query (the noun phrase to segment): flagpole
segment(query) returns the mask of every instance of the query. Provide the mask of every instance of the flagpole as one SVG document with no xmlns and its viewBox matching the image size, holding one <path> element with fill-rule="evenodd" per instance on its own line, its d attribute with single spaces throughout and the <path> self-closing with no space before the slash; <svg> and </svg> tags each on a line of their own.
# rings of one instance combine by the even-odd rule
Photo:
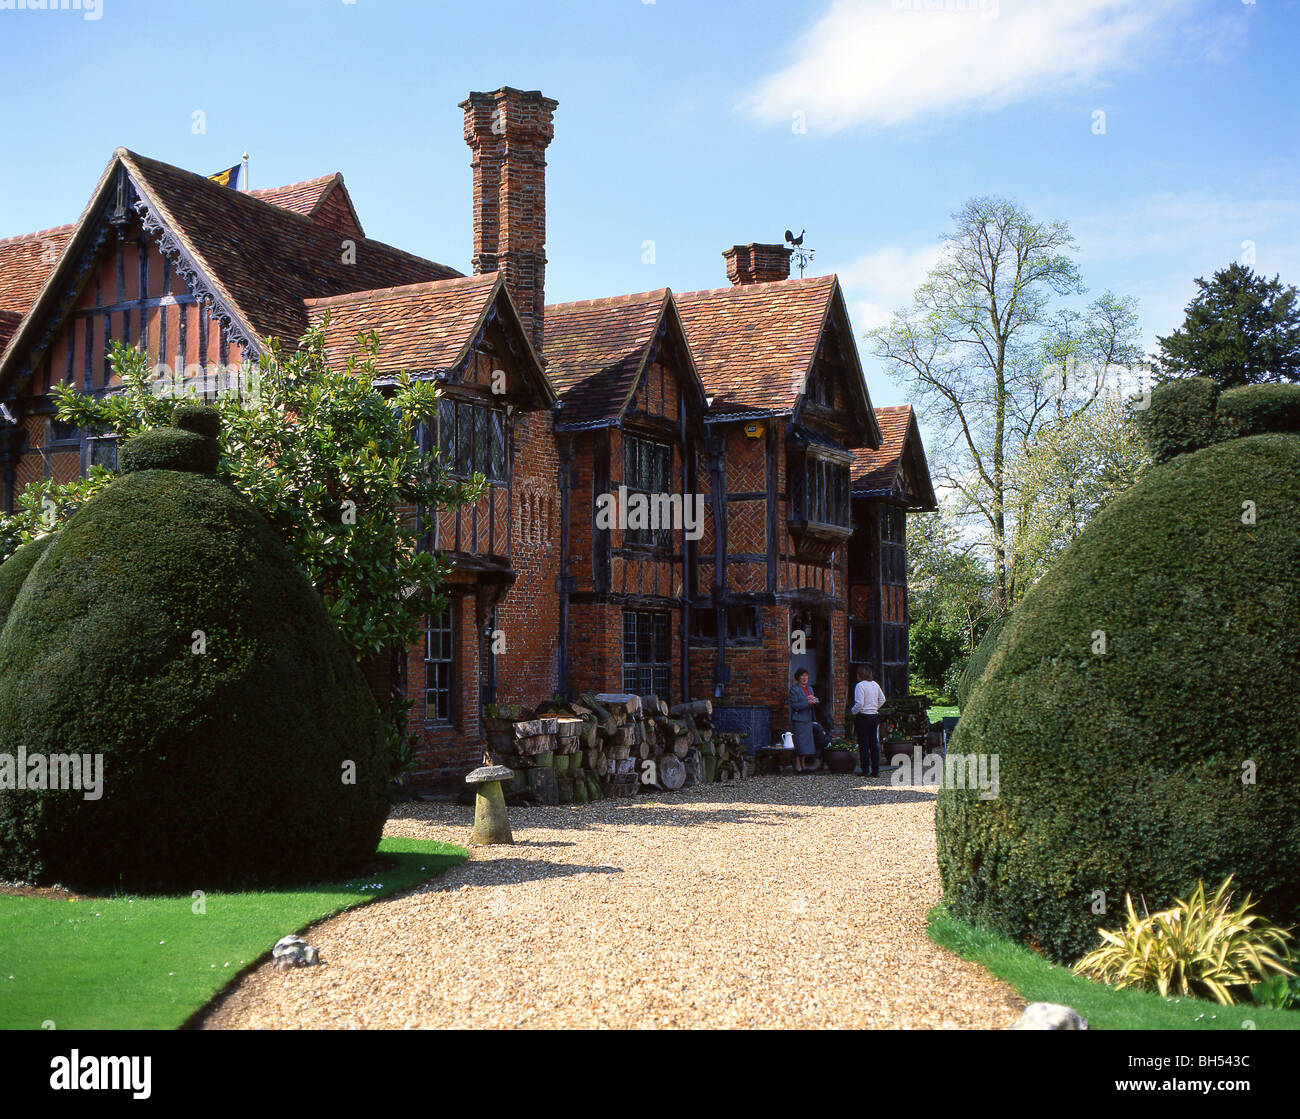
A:
<svg viewBox="0 0 1300 1119">
<path fill-rule="evenodd" d="M 246 193 L 249 189 L 248 177 L 249 159 L 249 154 L 245 152 L 242 158 L 242 190 Z"/>
</svg>

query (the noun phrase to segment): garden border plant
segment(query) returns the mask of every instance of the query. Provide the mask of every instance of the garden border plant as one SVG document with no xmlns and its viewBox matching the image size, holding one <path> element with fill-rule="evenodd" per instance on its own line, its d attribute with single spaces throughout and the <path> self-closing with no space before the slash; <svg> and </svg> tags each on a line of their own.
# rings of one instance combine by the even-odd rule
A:
<svg viewBox="0 0 1300 1119">
<path fill-rule="evenodd" d="M 955 917 L 945 902 L 928 912 L 927 926 L 928 937 L 939 946 L 981 966 L 1014 989 L 1024 999 L 1070 1006 L 1088 1021 L 1090 1029 L 1109 1030 L 1300 1030 L 1300 1011 L 1279 1009 L 1248 1003 L 1226 1006 L 1196 998 L 1163 997 L 1156 993 L 1130 988 L 1123 991 L 1073 973 L 1070 969 L 1000 935 Z"/>
</svg>

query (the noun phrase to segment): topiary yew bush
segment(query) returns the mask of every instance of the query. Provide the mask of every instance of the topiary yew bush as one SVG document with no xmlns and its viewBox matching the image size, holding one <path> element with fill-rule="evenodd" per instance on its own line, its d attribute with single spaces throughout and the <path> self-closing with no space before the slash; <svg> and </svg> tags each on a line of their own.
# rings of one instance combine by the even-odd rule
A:
<svg viewBox="0 0 1300 1119">
<path fill-rule="evenodd" d="M 53 541 L 53 535 L 45 535 L 22 545 L 0 566 L 0 628 L 2 628 L 29 573 Z"/>
<path fill-rule="evenodd" d="M 974 651 L 968 659 L 958 679 L 956 688 L 959 710 L 964 711 L 972 693 L 986 670 L 1009 614 L 1003 614 L 992 620 Z"/>
<path fill-rule="evenodd" d="M 379 716 L 365 683 L 319 597 L 266 520 L 227 484 L 194 468 L 216 460 L 209 420 L 189 418 L 191 430 L 159 429 L 133 438 L 123 448 L 124 475 L 91 500 L 52 538 L 39 565 L 31 568 L 0 634 L 0 742 L 9 754 L 103 754 L 103 796 L 92 801 L 76 790 L 0 790 L 0 877 L 89 888 L 191 889 L 301 881 L 356 872 L 373 857 L 387 811 L 388 771 Z M 0 571 L 2 584 L 18 553 Z"/>
<path fill-rule="evenodd" d="M 1261 912 L 1285 925 L 1300 919 L 1300 714 L 1300 435 L 1291 429 L 1225 439 L 1225 425 L 1241 422 L 1235 389 L 1221 414 L 1213 394 L 1180 381 L 1153 394 L 1147 428 L 1159 448 L 1184 445 L 1106 508 L 1019 603 L 957 728 L 950 753 L 998 755 L 1000 788 L 995 798 L 945 787 L 938 796 L 938 859 L 946 897 L 956 916 L 1069 960 L 1096 946 L 1098 926 L 1114 924 L 1126 892 L 1156 911 L 1191 891 L 1196 881 L 1217 882 L 1230 875 L 1259 899 Z M 1268 414 L 1289 417 L 1300 403 L 1300 387 L 1269 386 Z"/>
</svg>

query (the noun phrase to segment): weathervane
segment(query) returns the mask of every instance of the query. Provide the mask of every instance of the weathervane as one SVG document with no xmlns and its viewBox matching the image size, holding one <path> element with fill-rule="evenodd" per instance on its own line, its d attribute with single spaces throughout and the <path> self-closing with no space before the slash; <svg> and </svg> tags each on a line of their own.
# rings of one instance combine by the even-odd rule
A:
<svg viewBox="0 0 1300 1119">
<path fill-rule="evenodd" d="M 804 249 L 803 244 L 805 230 L 801 230 L 800 234 L 796 237 L 788 228 L 785 232 L 785 241 L 793 248 L 793 254 L 799 270 L 800 277 L 802 278 L 806 267 L 810 264 L 815 254 L 815 250 L 810 248 Z"/>
</svg>

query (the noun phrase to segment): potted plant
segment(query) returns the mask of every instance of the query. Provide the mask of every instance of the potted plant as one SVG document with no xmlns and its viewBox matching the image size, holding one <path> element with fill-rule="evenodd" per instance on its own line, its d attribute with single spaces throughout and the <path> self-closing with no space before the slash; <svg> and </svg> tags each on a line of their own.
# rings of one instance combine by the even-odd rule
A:
<svg viewBox="0 0 1300 1119">
<path fill-rule="evenodd" d="M 881 708 L 880 728 L 881 750 L 882 761 L 887 765 L 892 765 L 897 756 L 911 754 L 912 742 L 907 733 L 907 713 L 900 710 L 898 704 L 890 703 Z"/>
<path fill-rule="evenodd" d="M 904 735 L 901 729 L 895 728 L 882 746 L 882 751 L 886 764 L 894 765 L 896 757 L 903 756 L 909 756 L 912 752 L 912 740 Z"/>
<path fill-rule="evenodd" d="M 827 767 L 831 773 L 842 774 L 852 774 L 855 763 L 854 753 L 857 749 L 856 744 L 846 738 L 835 737 L 825 746 L 824 755 Z"/>
</svg>

